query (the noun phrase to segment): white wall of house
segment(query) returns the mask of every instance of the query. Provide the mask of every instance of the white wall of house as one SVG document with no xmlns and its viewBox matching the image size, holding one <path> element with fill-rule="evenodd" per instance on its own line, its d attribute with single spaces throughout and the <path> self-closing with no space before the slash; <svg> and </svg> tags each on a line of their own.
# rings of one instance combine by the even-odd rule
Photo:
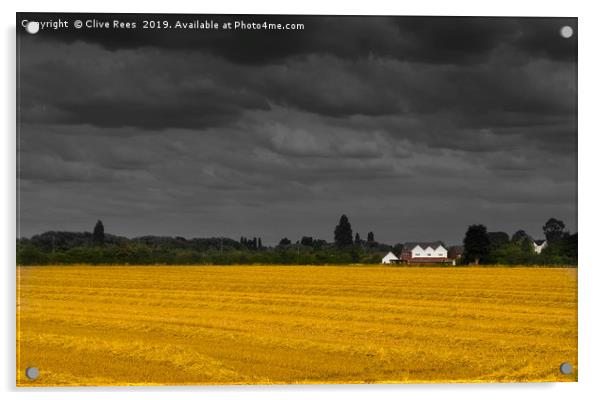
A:
<svg viewBox="0 0 602 400">
<path fill-rule="evenodd" d="M 547 247 L 547 241 L 544 241 L 543 243 L 539 245 L 535 242 L 533 242 L 534 250 L 535 253 L 540 254 L 545 247 Z"/>
<path fill-rule="evenodd" d="M 439 258 L 443 257 L 447 258 L 447 254 L 448 254 L 447 250 L 443 246 L 439 246 L 434 250 L 430 245 L 424 250 L 420 245 L 416 245 L 412 250 L 412 258 Z"/>
<path fill-rule="evenodd" d="M 396 256 L 391 252 L 390 252 L 382 258 L 382 264 L 390 264 L 394 261 L 398 261 L 400 259 Z"/>
<path fill-rule="evenodd" d="M 440 245 L 435 250 L 435 256 L 438 257 L 443 257 L 447 258 L 448 256 L 448 251 L 444 247 Z"/>
</svg>

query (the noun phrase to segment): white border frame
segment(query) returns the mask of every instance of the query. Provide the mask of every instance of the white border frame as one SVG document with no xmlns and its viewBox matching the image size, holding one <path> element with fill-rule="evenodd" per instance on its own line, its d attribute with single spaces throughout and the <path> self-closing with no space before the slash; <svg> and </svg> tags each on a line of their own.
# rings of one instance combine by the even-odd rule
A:
<svg viewBox="0 0 602 400">
<path fill-rule="evenodd" d="M 598 172 L 602 169 L 599 151 L 602 147 L 600 124 L 601 111 L 598 98 L 602 92 L 600 73 L 602 69 L 599 47 L 601 42 L 600 7 L 594 2 L 559 1 L 529 2 L 522 0 L 507 0 L 496 3 L 472 0 L 426 0 L 410 2 L 389 2 L 378 0 L 363 2 L 307 0 L 293 4 L 275 0 L 195 2 L 171 2 L 150 1 L 126 3 L 122 0 L 106 0 L 96 3 L 56 0 L 52 1 L 30 0 L 26 2 L 6 1 L 1 3 L 3 26 L 3 74 L 2 119 L 5 128 L 2 136 L 2 197 L 0 239 L 2 259 L 1 328 L 3 355 L 0 365 L 1 387 L 9 399 L 22 398 L 79 399 L 84 394 L 91 399 L 104 399 L 109 391 L 112 398 L 120 399 L 143 394 L 146 399 L 164 399 L 167 395 L 184 399 L 211 398 L 244 399 L 304 399 L 310 396 L 316 400 L 343 396 L 347 399 L 362 399 L 368 396 L 394 399 L 419 395 L 429 398 L 463 399 L 500 399 L 544 396 L 548 399 L 588 398 L 601 391 L 602 358 L 600 340 L 602 333 L 600 318 L 602 261 L 595 256 L 602 227 L 600 207 L 602 203 Z M 15 209 L 16 205 L 15 72 L 15 15 L 16 11 L 115 12 L 272 14 L 327 14 L 512 16 L 559 16 L 579 18 L 579 59 L 578 63 L 579 85 L 579 187 L 578 222 L 580 238 L 579 256 L 579 383 L 477 384 L 375 385 L 236 386 L 231 387 L 93 388 L 28 389 L 15 387 Z"/>
</svg>

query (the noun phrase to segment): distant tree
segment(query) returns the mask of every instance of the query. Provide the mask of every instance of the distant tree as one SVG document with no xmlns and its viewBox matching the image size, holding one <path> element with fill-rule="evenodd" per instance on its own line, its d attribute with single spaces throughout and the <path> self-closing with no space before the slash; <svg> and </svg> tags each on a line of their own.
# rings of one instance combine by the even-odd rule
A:
<svg viewBox="0 0 602 400">
<path fill-rule="evenodd" d="M 308 236 L 303 236 L 301 240 L 301 245 L 306 246 L 312 246 L 313 244 L 313 238 Z"/>
<path fill-rule="evenodd" d="M 356 232 L 354 242 L 355 245 L 360 245 L 361 243 L 361 241 L 359 233 Z"/>
<path fill-rule="evenodd" d="M 559 242 L 563 236 L 565 226 L 563 221 L 554 218 L 550 218 L 545 224 L 542 228 L 546 239 L 549 245 Z"/>
<path fill-rule="evenodd" d="M 523 241 L 523 239 L 527 239 L 532 240 L 530 236 L 523 230 L 519 230 L 515 232 L 512 237 L 511 240 L 513 243 L 519 243 Z"/>
<path fill-rule="evenodd" d="M 351 246 L 349 253 L 351 260 L 351 262 L 356 263 L 359 261 L 360 255 L 357 247 L 353 246 L 352 248 Z"/>
<path fill-rule="evenodd" d="M 488 235 L 490 242 L 492 247 L 496 248 L 509 243 L 510 239 L 508 234 L 505 232 L 489 232 Z"/>
<path fill-rule="evenodd" d="M 372 243 L 375 241 L 374 238 L 374 234 L 373 232 L 369 232 L 367 236 L 367 242 Z"/>
<path fill-rule="evenodd" d="M 262 249 L 263 248 L 262 243 L 262 242 L 261 238 L 258 238 L 258 249 Z"/>
<path fill-rule="evenodd" d="M 257 237 L 254 237 L 252 241 L 252 246 L 251 244 L 252 249 L 256 250 L 258 248 L 258 244 Z"/>
<path fill-rule="evenodd" d="M 465 262 L 479 264 L 482 260 L 486 259 L 490 252 L 491 243 L 487 233 L 487 229 L 484 225 L 479 224 L 475 225 L 470 225 L 467 230 L 463 243 L 464 243 L 464 250 L 463 255 Z"/>
<path fill-rule="evenodd" d="M 349 221 L 346 215 L 342 215 L 340 219 L 339 224 L 335 227 L 334 236 L 335 244 L 339 247 L 346 247 L 352 245 L 353 243 L 352 229 Z"/>
<path fill-rule="evenodd" d="M 527 237 L 526 237 L 521 240 L 520 245 L 523 256 L 531 256 L 535 254 L 535 251 L 532 239 Z"/>
<path fill-rule="evenodd" d="M 576 263 L 578 258 L 578 234 L 576 233 L 571 235 L 567 235 L 565 239 L 563 240 L 564 244 L 565 255 Z"/>
<path fill-rule="evenodd" d="M 102 221 L 98 220 L 94 227 L 93 234 L 93 242 L 97 244 L 103 244 L 105 239 L 104 228 Z"/>
<path fill-rule="evenodd" d="M 328 247 L 328 243 L 326 240 L 318 239 L 313 239 L 312 244 L 315 249 L 323 249 L 327 247 Z"/>
<path fill-rule="evenodd" d="M 287 238 L 285 237 L 280 240 L 279 245 L 283 246 L 290 245 L 291 243 L 291 241 Z"/>
<path fill-rule="evenodd" d="M 403 251 L 404 245 L 400 243 L 396 243 L 392 248 L 392 252 L 396 255 L 399 256 Z"/>
</svg>

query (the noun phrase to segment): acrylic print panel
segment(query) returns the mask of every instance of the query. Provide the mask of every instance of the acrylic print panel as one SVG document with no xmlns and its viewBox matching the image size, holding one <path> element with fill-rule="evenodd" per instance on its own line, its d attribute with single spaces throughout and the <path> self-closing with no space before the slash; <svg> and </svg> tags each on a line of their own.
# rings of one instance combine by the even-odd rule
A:
<svg viewBox="0 0 602 400">
<path fill-rule="evenodd" d="M 162 385 L 577 381 L 577 22 L 576 18 L 236 15 L 52 14 L 17 14 L 18 229 L 17 238 L 17 386 Z"/>
</svg>

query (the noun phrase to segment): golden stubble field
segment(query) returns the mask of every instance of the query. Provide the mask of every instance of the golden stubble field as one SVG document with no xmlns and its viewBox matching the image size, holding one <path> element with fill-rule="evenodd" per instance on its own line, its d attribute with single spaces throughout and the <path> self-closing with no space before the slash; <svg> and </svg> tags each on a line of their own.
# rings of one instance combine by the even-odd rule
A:
<svg viewBox="0 0 602 400">
<path fill-rule="evenodd" d="M 106 267 L 64 266 L 60 267 L 18 267 L 17 312 L 17 385 L 24 386 L 93 385 L 174 385 L 320 383 L 548 381 L 576 381 L 576 374 L 560 375 L 559 364 L 566 361 L 577 367 L 577 270 L 537 268 L 449 268 L 266 266 L 205 267 Z M 39 367 L 40 377 L 33 382 L 23 374 L 28 366 Z"/>
</svg>

